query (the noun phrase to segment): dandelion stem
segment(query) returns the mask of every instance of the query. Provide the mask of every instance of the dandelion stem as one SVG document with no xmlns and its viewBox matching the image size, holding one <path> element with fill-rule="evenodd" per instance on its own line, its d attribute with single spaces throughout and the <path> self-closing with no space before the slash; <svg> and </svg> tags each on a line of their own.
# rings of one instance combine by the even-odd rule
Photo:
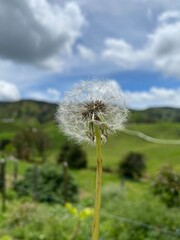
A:
<svg viewBox="0 0 180 240">
<path fill-rule="evenodd" d="M 96 143 L 97 153 L 97 162 L 96 179 L 96 186 L 95 199 L 94 212 L 94 216 L 92 230 L 92 240 L 98 240 L 99 232 L 100 211 L 101 199 L 101 185 L 102 167 L 102 161 L 101 144 L 101 137 L 99 128 L 96 124 L 95 126 Z"/>
</svg>

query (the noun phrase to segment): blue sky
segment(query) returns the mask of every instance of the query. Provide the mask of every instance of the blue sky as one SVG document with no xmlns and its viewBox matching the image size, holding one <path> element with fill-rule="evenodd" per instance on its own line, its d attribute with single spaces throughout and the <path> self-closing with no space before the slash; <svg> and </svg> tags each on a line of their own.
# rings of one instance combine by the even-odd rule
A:
<svg viewBox="0 0 180 240">
<path fill-rule="evenodd" d="M 57 102 L 63 98 L 63 93 L 71 88 L 77 81 L 96 79 L 112 79 L 118 82 L 129 107 L 141 109 L 156 106 L 165 106 L 180 107 L 180 0 L 131 0 L 127 1 L 119 0 L 103 0 L 99 1 L 91 0 L 76 0 L 72 1 L 54 0 L 7 0 L 0 3 L 0 101 L 14 101 L 25 98 Z"/>
</svg>

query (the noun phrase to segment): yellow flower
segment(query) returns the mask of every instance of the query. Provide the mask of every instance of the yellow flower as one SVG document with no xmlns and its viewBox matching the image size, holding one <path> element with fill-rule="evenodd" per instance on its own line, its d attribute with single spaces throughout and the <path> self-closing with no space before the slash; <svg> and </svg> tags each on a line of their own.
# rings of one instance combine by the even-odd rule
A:
<svg viewBox="0 0 180 240">
<path fill-rule="evenodd" d="M 94 212 L 94 209 L 92 208 L 85 208 L 80 212 L 79 216 L 80 220 L 82 220 L 88 217 L 93 216 Z"/>
<path fill-rule="evenodd" d="M 68 211 L 69 213 L 76 216 L 79 220 L 83 220 L 88 217 L 93 216 L 94 212 L 94 209 L 92 208 L 87 208 L 89 207 L 82 209 L 84 210 L 78 211 L 78 209 L 74 207 L 71 203 L 67 203 L 66 202 L 65 207 Z"/>
<path fill-rule="evenodd" d="M 71 203 L 67 203 L 66 202 L 65 207 L 69 212 L 70 213 L 73 215 L 78 216 L 78 212 L 77 208 L 75 208 Z"/>
</svg>

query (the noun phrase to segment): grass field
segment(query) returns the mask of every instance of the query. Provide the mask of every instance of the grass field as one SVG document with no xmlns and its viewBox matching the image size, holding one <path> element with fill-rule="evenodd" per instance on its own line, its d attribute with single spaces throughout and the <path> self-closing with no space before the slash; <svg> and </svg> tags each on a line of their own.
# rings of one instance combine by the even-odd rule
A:
<svg viewBox="0 0 180 240">
<path fill-rule="evenodd" d="M 147 175 L 155 174 L 160 167 L 165 164 L 169 164 L 180 170 L 180 149 L 179 145 L 165 145 L 150 143 L 143 140 L 135 136 L 130 136 L 121 132 L 117 135 L 109 138 L 108 144 L 103 145 L 103 165 L 106 167 L 116 168 L 119 162 L 125 155 L 131 151 L 137 151 L 145 154 L 147 161 Z M 168 123 L 164 124 L 135 124 L 127 125 L 127 128 L 145 133 L 153 137 L 165 139 L 180 139 L 180 124 Z M 65 139 L 57 130 L 56 126 L 49 125 L 51 126 L 45 126 L 45 131 L 49 134 L 52 145 L 51 146 L 51 150 L 49 153 L 52 158 L 56 157 L 57 151 L 60 147 L 62 143 Z M 87 151 L 89 163 L 91 167 L 96 165 L 96 151 L 92 146 L 83 145 L 84 149 Z"/>
<path fill-rule="evenodd" d="M 145 175 L 146 179 L 153 177 L 162 166 L 168 164 L 170 165 L 178 171 L 180 171 L 180 145 L 171 145 L 150 143 L 143 140 L 135 136 L 130 136 L 125 133 L 121 132 L 118 135 L 110 137 L 107 144 L 103 145 L 103 166 L 116 170 L 118 167 L 119 162 L 123 159 L 123 157 L 131 151 L 136 151 L 144 154 L 146 158 L 147 169 Z M 180 124 L 176 123 L 157 123 L 155 124 L 131 124 L 127 125 L 128 129 L 139 131 L 153 137 L 165 139 L 180 139 Z M 45 125 L 36 126 L 43 129 L 47 134 L 49 138 L 49 147 L 47 153 L 47 158 L 49 162 L 55 162 L 60 148 L 65 141 L 67 141 L 65 136 L 62 135 L 58 130 L 56 124 L 47 124 Z M 86 186 L 90 187 L 92 184 L 92 189 L 94 185 L 94 181 L 95 173 L 91 170 L 83 170 L 79 171 L 75 171 L 75 175 L 77 176 L 78 182 L 82 183 L 82 187 L 89 191 Z M 0 125 L 0 138 L 9 137 L 13 137 L 18 130 L 22 128 L 22 124 L 18 123 L 5 123 Z M 83 148 L 87 152 L 88 160 L 88 167 L 96 167 L 96 150 L 93 146 L 84 145 Z M 104 184 L 118 180 L 117 174 L 108 173 L 104 173 Z M 20 166 L 20 173 L 23 173 L 26 168 L 27 164 L 22 162 Z M 7 167 L 10 169 L 13 167 Z"/>
<path fill-rule="evenodd" d="M 156 198 L 152 195 L 150 190 L 152 180 L 162 166 L 169 164 L 178 172 L 180 171 L 180 145 L 167 145 L 151 143 L 145 141 L 135 136 L 131 136 L 121 132 L 117 135 L 109 138 L 108 143 L 103 146 L 103 166 L 116 171 L 119 163 L 128 152 L 132 151 L 136 151 L 144 154 L 146 158 L 147 169 L 144 177 L 140 182 L 130 181 L 126 181 L 125 185 L 122 189 L 119 178 L 115 171 L 111 173 L 103 172 L 102 217 L 102 221 L 101 230 L 102 240 L 131 240 L 139 240 L 143 239 L 148 240 L 160 239 L 165 240 L 178 239 L 178 235 L 174 234 L 180 226 L 176 219 L 180 219 L 180 214 L 173 209 L 166 209 L 164 205 Z M 95 179 L 95 172 L 92 168 L 96 166 L 96 150 L 90 146 L 84 145 L 83 148 L 87 152 L 88 160 L 88 169 L 84 170 L 73 170 L 72 173 L 80 189 L 80 201 L 77 207 L 88 206 L 93 206 Z M 126 128 L 142 132 L 153 137 L 165 139 L 180 139 L 180 124 L 168 123 L 157 123 L 155 124 L 129 124 Z M 56 161 L 56 158 L 60 148 L 66 139 L 63 135 L 59 133 L 55 124 L 47 124 L 36 126 L 42 128 L 47 134 L 49 138 L 49 148 L 47 152 L 47 160 L 52 163 Z M 16 132 L 23 126 L 19 123 L 0 124 L 0 138 L 7 137 L 13 137 Z M 138 221 L 151 225 L 155 227 L 153 231 L 142 228 L 133 223 L 129 225 L 127 221 L 121 218 L 127 218 L 135 222 Z M 78 240 L 90 238 L 83 238 L 84 231 L 90 235 L 87 224 L 91 223 L 88 221 L 82 228 Z M 8 178 L 11 182 L 13 167 L 12 162 L 8 162 Z M 21 162 L 19 166 L 19 172 L 21 176 L 29 164 Z M 17 209 L 21 207 L 18 199 L 12 199 L 8 201 L 9 209 L 12 204 L 18 205 Z M 173 232 L 166 235 L 156 228 L 157 226 Z M 138 232 L 137 237 L 132 238 L 133 231 L 142 231 L 142 237 Z M 66 223 L 64 232 L 68 232 L 71 227 Z M 63 209 L 53 206 L 58 208 L 61 215 L 65 214 Z M 0 230 L 5 229 L 2 220 L 0 226 Z M 62 239 L 69 239 L 64 237 L 60 238 L 53 237 L 51 240 Z M 44 205 L 38 203 L 37 207 L 43 209 Z M 52 211 L 52 207 L 47 206 L 48 212 Z M 10 230 L 4 232 L 14 236 Z M 115 220 L 115 216 L 119 216 L 119 220 Z M 24 239 L 26 238 L 11 238 L 14 239 Z M 33 240 L 40 239 L 34 237 Z M 130 229 L 130 225 L 134 226 Z M 59 219 L 58 221 L 63 222 Z M 31 239 L 27 237 L 26 239 Z"/>
</svg>

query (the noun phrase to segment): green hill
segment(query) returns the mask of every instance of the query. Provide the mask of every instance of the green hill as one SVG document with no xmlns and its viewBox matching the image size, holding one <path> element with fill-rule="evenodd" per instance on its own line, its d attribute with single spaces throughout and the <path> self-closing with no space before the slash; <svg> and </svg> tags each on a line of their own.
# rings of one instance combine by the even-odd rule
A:
<svg viewBox="0 0 180 240">
<path fill-rule="evenodd" d="M 2 122 L 12 122 L 17 120 L 28 121 L 36 121 L 40 123 L 48 122 L 53 120 L 57 105 L 55 104 L 38 101 L 30 100 L 20 100 L 22 101 L 14 102 L 0 102 L 0 118 Z"/>
<path fill-rule="evenodd" d="M 148 123 L 163 122 L 180 122 L 180 109 L 176 108 L 164 107 L 160 107 L 156 108 L 151 108 L 144 110 L 139 111 L 135 110 L 132 110 L 131 114 L 130 121 L 138 123 L 144 122 Z"/>
<path fill-rule="evenodd" d="M 57 104 L 49 103 L 40 101 L 28 100 L 20 100 L 22 101 L 14 102 L 0 102 L 0 120 L 4 122 L 11 122 L 16 120 L 29 121 L 33 121 L 41 123 L 50 122 L 48 121 L 53 121 L 57 106 Z M 129 122 L 141 123 L 146 122 L 146 123 L 163 122 L 180 122 L 180 109 L 174 108 L 164 107 L 160 107 L 162 108 L 151 108 L 144 110 L 131 110 L 130 113 L 129 118 Z"/>
</svg>

